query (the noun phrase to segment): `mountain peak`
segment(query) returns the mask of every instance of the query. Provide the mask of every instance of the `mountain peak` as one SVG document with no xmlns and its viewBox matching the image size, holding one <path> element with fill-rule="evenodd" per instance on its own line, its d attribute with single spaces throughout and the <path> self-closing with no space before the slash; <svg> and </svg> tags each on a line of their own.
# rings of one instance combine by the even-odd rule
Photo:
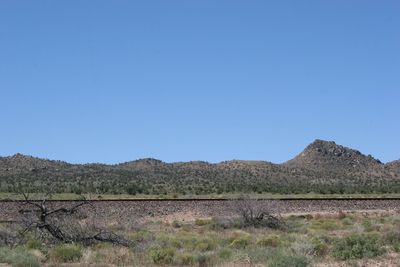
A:
<svg viewBox="0 0 400 267">
<path fill-rule="evenodd" d="M 12 154 L 11 158 L 17 159 L 32 158 L 32 156 L 25 155 L 20 153 L 17 153 L 13 155 Z"/>
<path fill-rule="evenodd" d="M 162 161 L 157 159 L 151 158 L 142 158 L 144 159 L 133 160 L 135 161 L 130 161 L 118 164 L 115 166 L 119 166 L 126 170 L 139 169 L 150 169 L 158 166 L 162 166 L 166 164 Z"/>
<path fill-rule="evenodd" d="M 328 141 L 317 139 L 309 145 L 298 155 L 293 159 L 285 163 L 287 165 L 291 167 L 295 167 L 311 169 L 321 171 L 331 171 L 336 172 L 355 171 L 353 170 L 361 171 L 379 168 L 384 165 L 380 161 L 374 158 L 370 155 L 363 155 L 360 151 L 336 144 L 334 141 Z"/>
</svg>

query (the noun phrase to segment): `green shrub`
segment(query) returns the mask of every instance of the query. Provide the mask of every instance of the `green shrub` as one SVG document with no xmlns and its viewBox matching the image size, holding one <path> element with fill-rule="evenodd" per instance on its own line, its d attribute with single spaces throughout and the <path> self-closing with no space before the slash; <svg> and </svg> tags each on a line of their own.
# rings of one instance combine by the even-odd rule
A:
<svg viewBox="0 0 400 267">
<path fill-rule="evenodd" d="M 322 239 L 318 238 L 314 238 L 312 241 L 312 243 L 314 250 L 316 256 L 323 256 L 327 255 L 329 251 L 329 247 Z"/>
<path fill-rule="evenodd" d="M 139 231 L 132 232 L 128 234 L 128 238 L 133 241 L 138 242 L 142 242 L 146 240 L 150 240 L 154 238 L 153 234 L 150 232 L 146 230 L 137 230 Z"/>
<path fill-rule="evenodd" d="M 211 223 L 213 221 L 209 220 L 201 219 L 196 219 L 195 222 L 196 225 L 199 226 L 203 226 Z"/>
<path fill-rule="evenodd" d="M 268 265 L 268 267 L 305 267 L 309 265 L 308 259 L 304 256 L 291 255 L 278 253 L 271 260 Z"/>
<path fill-rule="evenodd" d="M 195 261 L 195 257 L 190 253 L 186 253 L 188 252 L 180 254 L 178 256 L 178 263 L 182 265 L 192 265 Z"/>
<path fill-rule="evenodd" d="M 183 232 L 178 232 L 173 235 L 164 237 L 167 239 L 161 240 L 159 238 L 159 244 L 164 246 L 167 247 L 173 247 L 179 249 L 185 249 L 186 251 L 191 250 L 199 249 L 199 250 L 203 249 L 208 250 L 206 249 L 208 246 L 212 246 L 212 240 L 211 240 L 207 238 L 199 238 L 198 236 L 191 233 Z"/>
<path fill-rule="evenodd" d="M 14 254 L 12 258 L 10 263 L 11 263 L 13 267 L 40 267 L 40 264 L 37 258 L 33 255 L 29 253 L 25 252 L 26 253 L 20 253 Z"/>
<path fill-rule="evenodd" d="M 312 224 L 311 228 L 315 229 L 319 229 L 329 231 L 335 230 L 340 228 L 339 226 L 334 220 L 330 219 L 321 219 L 317 221 L 316 221 Z"/>
<path fill-rule="evenodd" d="M 257 240 L 257 244 L 258 246 L 267 247 L 278 247 L 281 243 L 280 237 L 276 235 L 272 235 L 261 239 L 258 241 Z"/>
<path fill-rule="evenodd" d="M 196 249 L 203 252 L 208 251 L 215 249 L 216 245 L 214 241 L 210 239 L 204 239 L 200 241 L 199 241 L 196 246 Z"/>
<path fill-rule="evenodd" d="M 76 245 L 69 244 L 65 244 L 67 245 L 63 245 L 53 248 L 49 253 L 50 258 L 54 261 L 59 262 L 71 262 L 78 261 L 82 256 L 81 247 L 80 247 Z"/>
<path fill-rule="evenodd" d="M 242 255 L 247 256 L 251 259 L 252 262 L 257 263 L 267 262 L 276 254 L 277 250 L 276 248 L 266 247 L 252 247 L 245 250 Z M 235 256 L 236 259 L 238 253 L 240 255 L 238 252 Z"/>
<path fill-rule="evenodd" d="M 173 262 L 175 254 L 175 250 L 171 248 L 152 248 L 154 249 L 150 250 L 150 256 L 153 262 L 157 264 L 170 264 Z"/>
<path fill-rule="evenodd" d="M 304 216 L 307 221 L 308 219 L 308 221 L 313 219 L 313 215 L 309 214 L 307 214 Z"/>
<path fill-rule="evenodd" d="M 179 249 L 184 247 L 182 246 L 184 246 L 182 241 L 176 238 L 177 239 L 171 239 L 170 241 L 170 245 L 173 247 Z"/>
<path fill-rule="evenodd" d="M 200 254 L 195 257 L 195 261 L 199 264 L 197 265 L 201 267 L 210 265 L 211 258 L 210 255 L 204 254 Z"/>
<path fill-rule="evenodd" d="M 187 232 L 191 232 L 192 230 L 192 226 L 188 224 L 183 224 L 181 228 L 182 231 Z"/>
<path fill-rule="evenodd" d="M 36 239 L 29 239 L 26 243 L 26 247 L 29 249 L 41 249 L 42 247 L 42 242 L 40 240 Z"/>
<path fill-rule="evenodd" d="M 296 255 L 300 255 L 308 257 L 310 256 L 314 256 L 316 252 L 315 253 L 315 248 L 313 244 L 307 238 L 303 236 L 299 236 L 295 241 L 291 243 L 290 247 L 292 252 Z"/>
<path fill-rule="evenodd" d="M 233 222 L 229 220 L 226 220 L 218 218 L 212 218 L 210 221 L 209 225 L 208 227 L 212 230 L 216 230 L 229 229 L 233 227 L 234 227 Z"/>
<path fill-rule="evenodd" d="M 348 226 L 353 225 L 353 220 L 351 218 L 347 217 L 342 220 L 343 225 L 344 225 Z"/>
<path fill-rule="evenodd" d="M 330 245 L 333 244 L 334 241 L 336 241 L 336 238 L 328 235 L 322 235 L 317 238 L 318 239 L 322 242 Z"/>
<path fill-rule="evenodd" d="M 4 248 L 0 248 L 0 262 L 2 262 L 10 264 L 14 267 L 40 267 L 40 263 L 38 259 L 33 255 L 27 251 L 22 249 L 12 250 L 8 248 L 2 247 Z"/>
<path fill-rule="evenodd" d="M 339 239 L 334 242 L 333 246 L 332 255 L 337 259 L 345 260 L 350 259 L 358 259 L 366 257 L 373 257 L 381 255 L 386 251 L 381 245 L 378 239 L 378 235 L 366 234 L 354 234 L 348 237 Z"/>
<path fill-rule="evenodd" d="M 226 260 L 230 258 L 231 258 L 232 254 L 233 254 L 232 251 L 233 250 L 225 249 L 221 249 L 218 253 L 219 258 L 224 259 L 222 260 Z"/>
<path fill-rule="evenodd" d="M 175 228 L 180 228 L 182 225 L 179 221 L 175 220 L 174 220 L 171 225 Z"/>
<path fill-rule="evenodd" d="M 0 247 L 0 262 L 8 262 L 8 258 L 9 256 L 12 252 L 12 250 L 7 247 Z"/>
<path fill-rule="evenodd" d="M 250 243 L 250 238 L 246 236 L 241 236 L 243 237 L 238 237 L 233 240 L 230 245 L 232 247 L 238 249 L 243 249 L 247 247 Z"/>
<path fill-rule="evenodd" d="M 347 216 L 347 214 L 341 210 L 340 210 L 337 215 L 337 218 L 341 220 L 345 219 Z"/>
<path fill-rule="evenodd" d="M 386 243 L 392 246 L 396 252 L 399 252 L 400 250 L 400 231 L 396 230 L 393 230 L 385 234 L 383 238 L 385 242 Z"/>
<path fill-rule="evenodd" d="M 362 224 L 363 226 L 365 231 L 367 232 L 371 232 L 375 230 L 373 223 L 372 224 L 371 220 L 365 220 L 365 222 L 364 220 Z"/>
</svg>

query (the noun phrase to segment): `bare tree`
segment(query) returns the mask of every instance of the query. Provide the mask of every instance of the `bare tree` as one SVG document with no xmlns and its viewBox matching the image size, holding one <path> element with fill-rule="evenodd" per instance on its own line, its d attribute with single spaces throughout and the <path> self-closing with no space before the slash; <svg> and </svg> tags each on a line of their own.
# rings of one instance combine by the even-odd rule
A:
<svg viewBox="0 0 400 267">
<path fill-rule="evenodd" d="M 252 199 L 247 196 L 243 196 L 233 202 L 235 211 L 243 221 L 244 226 L 261 227 L 267 227 L 275 229 L 285 228 L 285 223 L 280 217 L 279 212 L 279 206 L 277 200 L 262 200 Z"/>
<path fill-rule="evenodd" d="M 75 242 L 85 244 L 91 244 L 97 242 L 108 242 L 115 244 L 126 246 L 131 246 L 132 242 L 112 232 L 97 226 L 94 220 L 90 221 L 87 215 L 81 210 L 90 208 L 90 212 L 96 213 L 91 201 L 84 198 L 78 201 L 74 201 L 68 206 L 64 203 L 57 203 L 50 201 L 51 194 L 45 194 L 41 200 L 31 200 L 29 194 L 22 192 L 23 201 L 19 202 L 21 206 L 19 210 L 20 217 L 20 221 L 23 226 L 22 234 L 29 231 L 37 231 L 42 234 L 48 234 L 60 242 L 69 243 Z"/>
</svg>

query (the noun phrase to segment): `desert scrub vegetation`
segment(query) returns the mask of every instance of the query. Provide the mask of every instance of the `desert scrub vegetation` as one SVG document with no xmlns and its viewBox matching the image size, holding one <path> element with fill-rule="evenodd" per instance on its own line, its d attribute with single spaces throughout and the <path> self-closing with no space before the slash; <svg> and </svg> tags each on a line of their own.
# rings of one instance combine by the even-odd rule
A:
<svg viewBox="0 0 400 267">
<path fill-rule="evenodd" d="M 353 234 L 347 237 L 336 240 L 333 245 L 332 254 L 335 258 L 343 260 L 352 259 L 358 259 L 366 257 L 375 257 L 381 255 L 386 251 L 382 243 L 377 234 Z"/>
<path fill-rule="evenodd" d="M 82 256 L 82 249 L 80 246 L 71 244 L 62 244 L 64 245 L 60 245 L 53 248 L 49 251 L 49 259 L 53 262 L 63 263 L 68 262 L 74 262 L 79 261 L 79 260 Z"/>
<path fill-rule="evenodd" d="M 7 247 L 1 247 L 0 250 L 0 262 L 2 263 L 6 263 L 11 265 L 14 267 L 40 267 L 41 265 L 39 260 L 40 256 L 33 251 L 28 251 L 22 248 L 16 248 L 12 249 Z"/>
<path fill-rule="evenodd" d="M 336 262 L 341 265 L 357 266 L 357 262 L 372 260 L 386 266 L 385 262 L 389 256 L 399 257 L 400 235 L 400 217 L 394 214 L 378 214 L 340 213 L 328 215 L 318 214 L 304 216 L 296 215 L 280 218 L 287 227 L 274 229 L 264 226 L 244 225 L 240 218 L 198 218 L 192 221 L 148 222 L 132 227 L 116 227 L 118 234 L 131 242 L 132 246 L 123 246 L 116 244 L 100 242 L 87 244 L 71 243 L 67 244 L 54 239 L 50 235 L 44 236 L 28 233 L 13 244 L 0 244 L 0 262 L 13 266 L 55 266 L 73 264 L 78 265 L 139 266 L 239 266 L 248 264 L 271 267 L 284 267 L 323 266 L 328 263 Z M 2 223 L 0 227 L 1 231 L 11 233 L 16 229 L 9 224 Z"/>
<path fill-rule="evenodd" d="M 307 155 L 308 161 L 302 158 L 297 157 L 285 164 L 273 164 L 261 161 L 226 161 L 215 164 L 204 162 L 188 162 L 166 163 L 156 159 L 148 158 L 114 165 L 96 164 L 69 164 L 65 162 L 42 159 L 18 154 L 8 157 L 0 157 L 0 192 L 18 192 L 16 185 L 32 192 L 47 192 L 53 184 L 57 193 L 80 194 L 84 193 L 117 195 L 122 194 L 131 196 L 144 195 L 155 195 L 176 197 L 180 195 L 194 195 L 236 193 L 251 193 L 306 194 L 310 193 L 327 194 L 366 194 L 377 194 L 400 193 L 396 165 L 388 164 L 384 166 L 373 158 L 331 142 L 316 140 L 305 149 L 302 155 Z"/>
</svg>

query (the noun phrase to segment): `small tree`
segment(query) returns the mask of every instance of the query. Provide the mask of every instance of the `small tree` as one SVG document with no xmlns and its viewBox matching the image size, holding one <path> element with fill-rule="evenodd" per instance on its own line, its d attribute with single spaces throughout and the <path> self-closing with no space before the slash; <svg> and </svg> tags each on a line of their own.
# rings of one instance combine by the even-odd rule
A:
<svg viewBox="0 0 400 267">
<path fill-rule="evenodd" d="M 130 195 L 136 195 L 138 193 L 139 189 L 139 187 L 135 184 L 131 184 L 126 188 L 126 192 Z"/>
</svg>

